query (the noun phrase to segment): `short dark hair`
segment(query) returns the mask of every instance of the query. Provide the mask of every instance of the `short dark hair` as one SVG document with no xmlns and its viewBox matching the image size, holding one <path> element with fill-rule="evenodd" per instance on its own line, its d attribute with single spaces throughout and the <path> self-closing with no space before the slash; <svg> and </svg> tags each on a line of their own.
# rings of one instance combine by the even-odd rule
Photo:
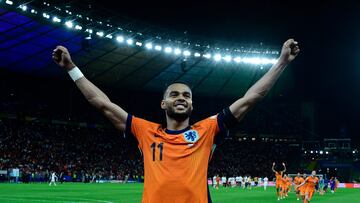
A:
<svg viewBox="0 0 360 203">
<path fill-rule="evenodd" d="M 165 98 L 165 94 L 169 86 L 173 85 L 174 84 L 183 84 L 189 87 L 191 91 L 192 89 L 192 87 L 188 82 L 180 80 L 175 80 L 177 81 L 174 81 L 170 83 L 166 83 L 163 90 L 163 98 Z"/>
</svg>

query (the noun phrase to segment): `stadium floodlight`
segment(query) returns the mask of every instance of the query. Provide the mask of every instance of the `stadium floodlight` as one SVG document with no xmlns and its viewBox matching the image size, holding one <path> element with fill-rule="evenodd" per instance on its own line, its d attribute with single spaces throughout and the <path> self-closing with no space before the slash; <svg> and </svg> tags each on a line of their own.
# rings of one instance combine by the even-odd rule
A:
<svg viewBox="0 0 360 203">
<path fill-rule="evenodd" d="M 110 34 L 108 34 L 104 37 L 111 39 L 114 37 Z"/>
<path fill-rule="evenodd" d="M 224 57 L 224 60 L 227 62 L 231 62 L 232 58 L 230 55 L 228 55 Z"/>
<path fill-rule="evenodd" d="M 100 36 L 98 37 L 103 37 L 104 36 L 104 32 L 100 31 L 99 31 L 95 33 L 97 34 L 96 35 Z"/>
<path fill-rule="evenodd" d="M 207 53 L 202 56 L 205 58 L 210 59 L 211 58 L 211 54 L 209 53 Z"/>
<path fill-rule="evenodd" d="M 91 34 L 93 33 L 93 30 L 91 29 L 86 29 L 85 32 L 87 32 Z"/>
<path fill-rule="evenodd" d="M 28 10 L 27 9 L 27 6 L 25 5 L 21 5 L 18 7 L 24 11 Z"/>
<path fill-rule="evenodd" d="M 214 58 L 215 60 L 216 61 L 220 61 L 222 57 L 221 54 L 215 54 Z"/>
<path fill-rule="evenodd" d="M 329 154 L 329 152 L 327 151 L 324 153 Z"/>
<path fill-rule="evenodd" d="M 155 48 L 155 50 L 160 51 L 162 50 L 162 47 L 160 45 L 156 45 Z"/>
<path fill-rule="evenodd" d="M 245 57 L 244 59 L 243 57 L 243 62 L 246 63 L 254 64 L 257 65 L 261 63 L 261 62 L 260 58 L 256 57 Z"/>
<path fill-rule="evenodd" d="M 50 17 L 50 15 L 46 13 L 43 13 L 43 17 L 49 19 Z"/>
<path fill-rule="evenodd" d="M 37 14 L 37 11 L 33 9 L 32 8 L 30 12 L 34 14 Z"/>
<path fill-rule="evenodd" d="M 68 28 L 72 28 L 73 27 L 73 23 L 70 21 L 66 21 L 65 24 Z"/>
<path fill-rule="evenodd" d="M 321 149 L 319 153 L 322 154 L 323 154 L 323 151 Z"/>
<path fill-rule="evenodd" d="M 148 43 L 144 46 L 148 49 L 151 50 L 153 47 L 152 43 Z"/>
<path fill-rule="evenodd" d="M 9 5 L 13 5 L 13 1 L 7 0 L 4 2 Z"/>
<path fill-rule="evenodd" d="M 183 53 L 184 57 L 185 55 L 186 57 L 191 55 L 191 52 L 187 50 L 186 49 Z"/>
<path fill-rule="evenodd" d="M 78 25 L 76 25 L 75 28 L 77 30 L 82 30 L 82 26 Z M 90 35 L 92 33 L 92 29 L 90 34 L 90 32 L 89 31 Z"/>
<path fill-rule="evenodd" d="M 304 151 L 305 154 L 307 154 L 307 151 Z"/>
<path fill-rule="evenodd" d="M 178 48 L 177 47 L 174 51 L 174 54 L 177 55 L 181 54 L 181 50 Z"/>
<path fill-rule="evenodd" d="M 139 42 L 134 43 L 138 46 L 142 46 L 142 44 L 143 43 Z"/>
<path fill-rule="evenodd" d="M 171 53 L 172 52 L 172 48 L 170 47 L 165 47 L 164 51 L 167 53 Z"/>
<path fill-rule="evenodd" d="M 355 153 L 355 151 L 351 151 L 353 152 L 354 155 Z"/>
<path fill-rule="evenodd" d="M 133 39 L 127 39 L 126 41 L 128 45 L 132 45 L 133 43 Z"/>
<path fill-rule="evenodd" d="M 240 63 L 241 61 L 241 57 L 236 57 L 233 59 L 236 63 Z"/>
<path fill-rule="evenodd" d="M 316 153 L 318 153 L 317 149 L 315 152 Z"/>
<path fill-rule="evenodd" d="M 61 19 L 55 16 L 52 18 L 52 21 L 57 23 L 61 22 Z"/>
<path fill-rule="evenodd" d="M 124 42 L 124 37 L 122 36 L 117 36 L 116 39 L 116 41 L 121 43 Z"/>
<path fill-rule="evenodd" d="M 201 54 L 197 52 L 195 53 L 194 54 L 195 57 L 200 57 L 201 55 Z"/>
<path fill-rule="evenodd" d="M 310 153 L 312 154 L 313 152 L 311 149 Z"/>
</svg>

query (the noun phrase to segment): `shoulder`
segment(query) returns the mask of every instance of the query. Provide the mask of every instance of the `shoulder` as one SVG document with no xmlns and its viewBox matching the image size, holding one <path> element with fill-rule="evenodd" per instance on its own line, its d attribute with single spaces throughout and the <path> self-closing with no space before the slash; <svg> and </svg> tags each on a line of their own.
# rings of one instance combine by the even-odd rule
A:
<svg viewBox="0 0 360 203">
<path fill-rule="evenodd" d="M 150 121 L 147 120 L 139 117 L 133 116 L 131 114 L 131 121 L 132 125 L 134 123 L 141 125 L 154 126 L 158 127 L 156 126 L 160 126 L 160 124 Z"/>
</svg>

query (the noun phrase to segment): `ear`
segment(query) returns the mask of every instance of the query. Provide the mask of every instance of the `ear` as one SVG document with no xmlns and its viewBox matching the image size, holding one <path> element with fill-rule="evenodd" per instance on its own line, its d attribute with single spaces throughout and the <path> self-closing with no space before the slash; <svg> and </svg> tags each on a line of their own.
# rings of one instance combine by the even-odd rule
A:
<svg viewBox="0 0 360 203">
<path fill-rule="evenodd" d="M 166 109 L 166 105 L 165 100 L 162 100 L 161 103 L 161 109 L 165 110 Z"/>
</svg>

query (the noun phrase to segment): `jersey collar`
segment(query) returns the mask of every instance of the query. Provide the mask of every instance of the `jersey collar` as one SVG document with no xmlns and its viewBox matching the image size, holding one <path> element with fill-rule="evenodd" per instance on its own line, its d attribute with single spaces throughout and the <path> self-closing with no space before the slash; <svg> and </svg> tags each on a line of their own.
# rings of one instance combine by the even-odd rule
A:
<svg viewBox="0 0 360 203">
<path fill-rule="evenodd" d="M 165 129 L 165 131 L 167 134 L 171 134 L 175 135 L 176 134 L 180 134 L 185 132 L 189 130 L 190 130 L 191 126 L 189 126 L 181 130 L 173 130 Z"/>
</svg>

